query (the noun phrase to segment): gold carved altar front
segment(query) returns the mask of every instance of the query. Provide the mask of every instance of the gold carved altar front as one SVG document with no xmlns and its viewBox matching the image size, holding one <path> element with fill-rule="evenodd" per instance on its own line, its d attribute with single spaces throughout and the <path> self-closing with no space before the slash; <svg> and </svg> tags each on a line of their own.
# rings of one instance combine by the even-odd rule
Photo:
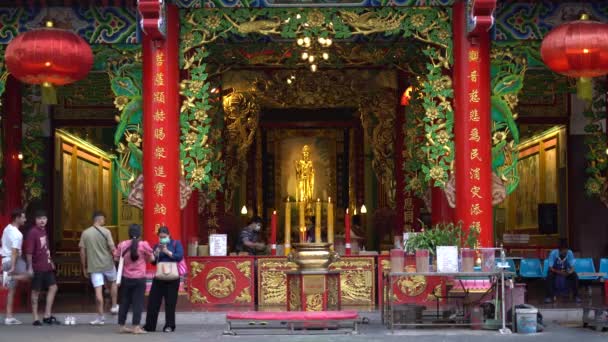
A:
<svg viewBox="0 0 608 342">
<path fill-rule="evenodd" d="M 342 259 L 330 265 L 329 270 L 336 271 L 340 271 L 340 301 L 342 306 L 374 307 L 375 301 L 375 271 L 375 261 L 374 257 L 356 256 L 351 257 L 343 256 Z M 287 306 L 287 276 L 285 272 L 293 271 L 297 270 L 297 266 L 293 263 L 288 262 L 285 257 L 267 257 L 258 259 L 258 304 L 260 307 L 277 306 Z"/>
</svg>

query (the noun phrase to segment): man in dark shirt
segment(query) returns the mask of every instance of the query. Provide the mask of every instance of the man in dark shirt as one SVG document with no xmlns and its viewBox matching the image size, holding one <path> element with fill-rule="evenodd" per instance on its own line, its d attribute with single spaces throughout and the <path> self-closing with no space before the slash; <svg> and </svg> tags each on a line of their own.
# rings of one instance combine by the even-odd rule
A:
<svg viewBox="0 0 608 342">
<path fill-rule="evenodd" d="M 247 226 L 243 228 L 239 236 L 236 248 L 238 252 L 246 252 L 250 255 L 255 255 L 259 251 L 264 250 L 266 247 L 264 243 L 258 241 L 259 237 L 259 233 L 261 229 L 262 225 L 262 219 L 258 216 L 254 216 L 251 220 Z"/>
<path fill-rule="evenodd" d="M 33 275 L 31 287 L 32 312 L 34 320 L 33 325 L 38 327 L 44 323 L 49 325 L 60 324 L 51 312 L 55 296 L 58 289 L 54 272 L 55 266 L 51 259 L 46 230 L 47 218 L 45 211 L 37 211 L 35 214 L 35 226 L 31 228 L 26 238 L 24 250 L 27 257 L 28 272 Z M 46 306 L 42 322 L 40 321 L 38 313 L 38 300 L 40 292 L 47 289 Z"/>
</svg>

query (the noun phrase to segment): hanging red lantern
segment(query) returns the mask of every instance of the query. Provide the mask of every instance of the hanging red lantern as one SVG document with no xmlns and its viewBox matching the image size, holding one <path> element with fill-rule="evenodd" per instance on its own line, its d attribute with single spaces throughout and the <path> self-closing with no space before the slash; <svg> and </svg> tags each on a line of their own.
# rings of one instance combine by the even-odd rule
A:
<svg viewBox="0 0 608 342">
<path fill-rule="evenodd" d="M 545 64 L 554 72 L 571 77 L 579 78 L 579 96 L 588 100 L 591 95 L 591 83 L 589 78 L 608 74 L 608 24 L 588 20 L 588 15 L 583 15 L 580 20 L 575 21 L 558 26 L 548 33 L 543 40 L 541 46 L 541 56 Z"/>
<path fill-rule="evenodd" d="M 93 64 L 93 55 L 89 44 L 76 34 L 70 31 L 52 28 L 52 23 L 48 22 L 46 28 L 37 29 L 20 34 L 9 43 L 5 53 L 5 60 L 8 71 L 16 78 L 22 82 L 30 84 L 40 84 L 47 88 L 69 84 L 85 78 L 88 74 Z"/>
</svg>

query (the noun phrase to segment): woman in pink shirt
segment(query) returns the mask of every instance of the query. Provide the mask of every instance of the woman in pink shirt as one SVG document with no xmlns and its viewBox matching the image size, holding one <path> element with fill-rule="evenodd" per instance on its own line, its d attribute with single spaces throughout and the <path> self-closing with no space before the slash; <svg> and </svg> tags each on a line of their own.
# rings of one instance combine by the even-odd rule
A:
<svg viewBox="0 0 608 342">
<path fill-rule="evenodd" d="M 142 232 L 141 226 L 136 224 L 131 224 L 128 231 L 130 239 L 121 242 L 114 251 L 114 258 L 118 261 L 121 255 L 124 259 L 122 272 L 120 304 L 118 318 L 121 333 L 127 333 L 142 334 L 147 332 L 141 328 L 140 324 L 144 303 L 146 283 L 146 263 L 154 260 L 153 252 L 147 241 L 140 241 Z M 134 328 L 130 329 L 125 326 L 128 311 L 131 304 L 133 308 L 132 324 Z"/>
</svg>

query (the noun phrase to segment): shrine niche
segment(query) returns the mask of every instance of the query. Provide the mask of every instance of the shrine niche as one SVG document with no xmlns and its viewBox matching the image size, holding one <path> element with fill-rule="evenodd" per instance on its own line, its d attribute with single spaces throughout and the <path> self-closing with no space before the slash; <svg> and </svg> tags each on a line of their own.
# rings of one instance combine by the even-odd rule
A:
<svg viewBox="0 0 608 342">
<path fill-rule="evenodd" d="M 316 172 L 313 200 L 319 198 L 325 201 L 330 197 L 336 199 L 339 207 L 354 206 L 362 201 L 362 184 L 360 190 L 355 189 L 363 180 L 357 178 L 357 158 L 364 153 L 353 150 L 359 143 L 352 139 L 363 139 L 372 145 L 372 167 L 377 178 L 383 185 L 390 205 L 394 206 L 395 195 L 393 150 L 394 144 L 393 124 L 395 117 L 396 74 L 392 71 L 354 70 L 330 70 L 319 73 L 297 70 L 280 70 L 271 72 L 241 70 L 224 72 L 222 83 L 231 93 L 224 98 L 224 110 L 227 114 L 226 125 L 229 137 L 226 160 L 228 165 L 227 184 L 227 199 L 231 200 L 239 181 L 237 175 L 253 165 L 248 165 L 245 156 L 248 147 L 255 151 L 259 148 L 252 143 L 265 146 L 261 153 L 271 159 L 272 173 L 265 176 L 274 179 L 274 183 L 265 186 L 265 208 L 278 208 L 283 200 L 288 197 L 296 198 L 296 182 L 293 164 L 304 145 L 310 146 L 314 165 L 321 166 Z M 344 127 L 333 129 L 318 127 L 314 129 L 287 129 L 288 123 L 281 124 L 281 129 L 274 127 L 264 127 L 264 134 L 256 135 L 256 123 L 263 127 L 264 113 L 270 111 L 273 120 L 282 121 L 281 115 L 288 116 L 298 110 L 308 110 L 307 114 L 298 118 L 304 122 L 318 122 L 323 115 L 338 117 L 344 122 L 352 122 L 352 128 Z M 256 172 L 262 171 L 262 158 L 254 158 Z M 342 166 L 336 167 L 338 158 L 346 159 Z M 343 174 L 345 184 L 341 184 L 339 173 Z M 254 182 L 261 188 L 261 178 Z"/>
</svg>

